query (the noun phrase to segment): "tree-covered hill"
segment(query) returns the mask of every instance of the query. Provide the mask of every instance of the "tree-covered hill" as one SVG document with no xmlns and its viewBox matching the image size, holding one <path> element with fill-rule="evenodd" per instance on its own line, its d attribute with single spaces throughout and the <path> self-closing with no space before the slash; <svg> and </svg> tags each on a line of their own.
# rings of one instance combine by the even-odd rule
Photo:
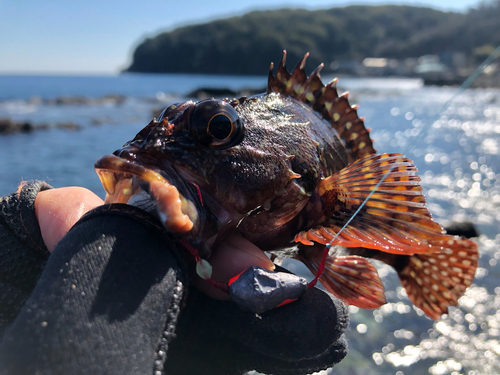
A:
<svg viewBox="0 0 500 375">
<path fill-rule="evenodd" d="M 486 45 L 496 46 L 500 44 L 500 0 L 496 0 L 469 11 L 465 14 L 441 11 L 429 8 L 406 6 L 353 6 L 311 11 L 300 9 L 287 9 L 268 11 L 254 11 L 241 16 L 218 20 L 203 24 L 182 27 L 144 40 L 135 50 L 129 72 L 172 72 L 238 74 L 265 74 L 270 61 L 278 62 L 283 49 L 287 50 L 290 62 L 296 63 L 308 50 L 311 54 L 309 63 L 311 67 L 336 60 L 360 59 L 370 57 L 404 58 L 446 52 L 462 52 L 471 57 L 477 49 Z"/>
</svg>

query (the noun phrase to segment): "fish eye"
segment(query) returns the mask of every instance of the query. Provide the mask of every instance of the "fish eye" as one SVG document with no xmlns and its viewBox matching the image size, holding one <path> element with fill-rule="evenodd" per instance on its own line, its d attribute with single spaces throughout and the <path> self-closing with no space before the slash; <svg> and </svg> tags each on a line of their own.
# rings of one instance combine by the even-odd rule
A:
<svg viewBox="0 0 500 375">
<path fill-rule="evenodd" d="M 222 141 L 226 139 L 233 133 L 234 125 L 233 121 L 225 114 L 221 113 L 217 114 L 210 119 L 207 128 L 207 132 L 211 135 L 217 140 Z"/>
<path fill-rule="evenodd" d="M 223 149 L 231 147 L 241 142 L 244 134 L 244 127 L 235 109 L 229 104 L 221 100 L 210 99 L 201 102 L 196 105 L 190 116 L 189 123 L 189 130 L 191 135 L 195 142 L 204 147 L 219 149 Z"/>
</svg>

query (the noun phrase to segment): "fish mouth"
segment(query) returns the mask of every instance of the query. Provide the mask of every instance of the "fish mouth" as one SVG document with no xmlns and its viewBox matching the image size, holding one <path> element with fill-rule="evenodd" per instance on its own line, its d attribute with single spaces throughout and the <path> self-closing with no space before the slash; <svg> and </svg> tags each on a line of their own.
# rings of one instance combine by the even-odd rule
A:
<svg viewBox="0 0 500 375">
<path fill-rule="evenodd" d="M 138 205 L 150 212 L 154 206 L 163 225 L 172 232 L 184 234 L 193 231 L 198 227 L 199 217 L 198 211 L 194 203 L 182 195 L 176 186 L 169 181 L 159 172 L 138 163 L 113 155 L 104 155 L 95 164 L 95 169 L 107 194 L 104 203 L 121 203 L 137 205 L 136 202 L 143 202 Z"/>
<path fill-rule="evenodd" d="M 196 237 L 197 228 L 204 225 L 200 223 L 202 219 L 193 202 L 182 195 L 177 188 L 161 174 L 153 169 L 137 163 L 115 155 L 105 155 L 95 163 L 95 169 L 107 194 L 104 203 L 123 203 L 137 206 L 151 212 L 155 209 L 163 225 L 171 232 L 190 237 Z M 216 281 L 226 283 L 232 278 L 252 266 L 259 266 L 270 270 L 274 270 L 274 263 L 266 256 L 262 250 L 238 234 L 232 234 L 217 246 L 217 251 L 209 257 L 214 270 L 213 277 Z M 228 294 L 217 289 L 201 278 L 196 278 L 195 283 L 202 291 L 214 298 L 224 300 L 230 299 Z M 141 200 L 147 203 L 136 204 Z"/>
</svg>

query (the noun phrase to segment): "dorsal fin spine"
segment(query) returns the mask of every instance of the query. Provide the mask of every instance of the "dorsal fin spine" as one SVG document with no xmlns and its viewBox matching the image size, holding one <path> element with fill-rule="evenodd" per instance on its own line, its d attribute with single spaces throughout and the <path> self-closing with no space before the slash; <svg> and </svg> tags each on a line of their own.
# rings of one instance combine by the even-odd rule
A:
<svg viewBox="0 0 500 375">
<path fill-rule="evenodd" d="M 286 68 L 286 51 L 284 51 L 275 76 L 273 74 L 274 63 L 270 65 L 267 93 L 277 92 L 294 98 L 308 105 L 324 119 L 330 122 L 332 127 L 338 132 L 346 147 L 349 155 L 350 162 L 377 151 L 373 147 L 373 142 L 370 137 L 369 132 L 365 127 L 363 118 L 358 118 L 357 107 L 349 104 L 347 91 L 339 96 L 337 89 L 337 79 L 332 80 L 326 86 L 321 82 L 320 72 L 324 65 L 320 64 L 308 77 L 305 71 L 305 65 L 310 53 L 306 53 L 290 74 Z"/>
<path fill-rule="evenodd" d="M 323 85 L 321 81 L 320 72 L 324 66 L 323 62 L 315 69 L 307 79 L 304 92 L 299 99 L 305 103 L 309 104 L 314 101 L 318 93 L 322 89 Z M 310 94 L 310 96 L 307 95 Z"/>
</svg>

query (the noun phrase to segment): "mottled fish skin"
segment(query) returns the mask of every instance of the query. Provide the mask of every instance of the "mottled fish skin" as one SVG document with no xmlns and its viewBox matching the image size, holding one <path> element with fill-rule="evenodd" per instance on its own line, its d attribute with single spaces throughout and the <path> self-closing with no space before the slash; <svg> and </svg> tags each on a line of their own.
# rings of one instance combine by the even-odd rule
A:
<svg viewBox="0 0 500 375">
<path fill-rule="evenodd" d="M 291 73 L 285 68 L 286 56 L 285 52 L 275 75 L 271 63 L 267 93 L 249 98 L 194 101 L 173 104 L 112 156 L 105 156 L 96 163 L 96 169 L 108 193 L 107 202 L 127 202 L 132 196 L 136 201 L 149 196 L 166 226 L 197 248 L 202 258 L 209 259 L 212 252 L 233 233 L 238 233 L 265 251 L 283 252 L 304 262 L 313 272 L 317 272 L 322 253 L 320 243 L 345 246 L 344 254 L 331 252 L 326 261 L 326 267 L 320 279 L 327 289 L 348 303 L 367 308 L 375 308 L 385 303 L 384 288 L 376 270 L 367 258 L 382 260 L 395 268 L 412 302 L 433 319 L 437 319 L 453 305 L 471 283 L 477 266 L 477 246 L 471 241 L 448 235 L 429 213 L 416 168 L 411 161 L 399 154 L 377 154 L 363 119 L 357 116 L 357 106 L 349 105 L 348 94 L 338 95 L 335 80 L 324 86 L 319 75 L 322 65 L 309 76 L 305 72 L 306 55 Z M 382 178 L 386 178 L 366 205 L 338 236 L 342 228 Z"/>
<path fill-rule="evenodd" d="M 304 228 L 305 217 L 298 214 L 309 201 L 320 180 L 329 174 L 337 172 L 347 164 L 347 155 L 340 139 L 328 123 L 320 120 L 307 106 L 295 99 L 278 93 L 272 93 L 247 99 L 233 100 L 206 100 L 199 102 L 187 102 L 170 106 L 164 111 L 158 120 L 151 123 L 121 149 L 113 154 L 156 171 L 178 188 L 181 194 L 197 205 L 200 212 L 208 211 L 217 218 L 217 227 L 207 226 L 206 221 L 198 224 L 189 235 L 202 242 L 215 238 L 217 243 L 237 226 L 240 233 L 246 235 L 269 250 L 292 245 L 294 233 Z M 221 113 L 234 111 L 244 125 L 244 135 L 239 143 L 227 148 L 201 147 L 192 137 L 190 130 L 195 111 L 207 113 L 208 120 L 214 108 Z M 202 192 L 204 205 L 200 206 L 192 183 L 196 184 Z M 286 233 L 290 235 L 276 235 Z"/>
</svg>

